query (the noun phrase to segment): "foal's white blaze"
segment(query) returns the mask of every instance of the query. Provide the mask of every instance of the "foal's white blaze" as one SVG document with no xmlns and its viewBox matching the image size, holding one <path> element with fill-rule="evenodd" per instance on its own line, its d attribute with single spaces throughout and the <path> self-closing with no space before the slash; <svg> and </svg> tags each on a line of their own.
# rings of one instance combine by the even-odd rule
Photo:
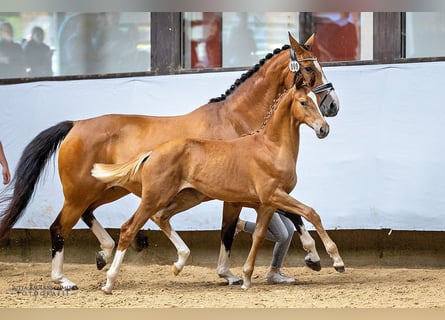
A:
<svg viewBox="0 0 445 320">
<path fill-rule="evenodd" d="M 316 95 L 311 91 L 310 90 L 308 94 L 307 94 L 310 99 L 311 97 L 311 99 L 315 105 L 318 112 L 321 117 L 324 118 L 324 117 L 321 112 L 319 108 Z"/>
</svg>

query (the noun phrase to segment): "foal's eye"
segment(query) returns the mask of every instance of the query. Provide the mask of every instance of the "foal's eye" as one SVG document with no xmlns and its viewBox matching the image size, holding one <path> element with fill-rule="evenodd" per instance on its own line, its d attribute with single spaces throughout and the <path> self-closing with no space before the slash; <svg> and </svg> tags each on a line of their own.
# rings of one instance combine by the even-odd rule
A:
<svg viewBox="0 0 445 320">
<path fill-rule="evenodd" d="M 311 67 L 305 67 L 305 71 L 312 73 L 313 72 L 313 68 Z"/>
<path fill-rule="evenodd" d="M 300 101 L 300 103 L 302 106 L 306 106 L 309 104 L 305 101 Z"/>
</svg>

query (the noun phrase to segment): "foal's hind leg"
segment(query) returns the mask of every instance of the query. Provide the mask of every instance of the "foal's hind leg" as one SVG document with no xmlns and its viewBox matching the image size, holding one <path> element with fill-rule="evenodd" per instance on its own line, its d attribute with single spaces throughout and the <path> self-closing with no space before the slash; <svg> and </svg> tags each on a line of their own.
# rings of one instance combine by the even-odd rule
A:
<svg viewBox="0 0 445 320">
<path fill-rule="evenodd" d="M 172 269 L 174 274 L 177 275 L 181 272 L 190 254 L 190 250 L 183 240 L 171 226 L 169 221 L 172 216 L 191 208 L 203 202 L 207 197 L 195 190 L 191 189 L 185 189 L 175 196 L 168 206 L 157 213 L 153 216 L 151 218 L 160 228 L 173 244 L 177 250 L 178 260 L 173 265 Z"/>
<path fill-rule="evenodd" d="M 308 267 L 315 271 L 320 271 L 321 269 L 320 258 L 317 252 L 315 244 L 315 240 L 314 240 L 306 229 L 300 215 L 296 215 L 279 209 L 278 208 L 277 212 L 289 218 L 293 223 L 299 236 L 301 242 L 304 249 L 308 253 L 305 258 L 305 262 Z"/>
<path fill-rule="evenodd" d="M 234 205 L 230 203 L 224 202 L 223 211 L 223 215 L 221 233 L 221 243 L 219 256 L 217 268 L 217 272 L 218 276 L 227 280 L 229 285 L 238 285 L 242 284 L 242 279 L 234 274 L 230 271 L 230 254 L 234 236 L 236 230 L 236 226 L 238 219 L 240 213 L 242 208 L 238 206 Z"/>
</svg>

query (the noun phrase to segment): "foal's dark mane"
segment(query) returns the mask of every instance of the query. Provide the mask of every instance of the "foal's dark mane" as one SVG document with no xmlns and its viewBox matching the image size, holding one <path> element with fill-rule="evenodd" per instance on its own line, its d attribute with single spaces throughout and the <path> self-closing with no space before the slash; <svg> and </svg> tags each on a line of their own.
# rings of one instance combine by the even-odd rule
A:
<svg viewBox="0 0 445 320">
<path fill-rule="evenodd" d="M 225 93 L 221 94 L 221 96 L 214 98 L 210 99 L 208 103 L 212 103 L 219 102 L 225 100 L 227 96 L 234 92 L 239 85 L 245 81 L 260 69 L 260 68 L 266 61 L 270 59 L 275 55 L 281 52 L 290 48 L 290 45 L 286 44 L 281 49 L 277 48 L 273 50 L 273 53 L 269 53 L 250 69 L 246 72 L 241 75 L 241 77 L 234 82 L 229 89 L 227 89 Z"/>
</svg>

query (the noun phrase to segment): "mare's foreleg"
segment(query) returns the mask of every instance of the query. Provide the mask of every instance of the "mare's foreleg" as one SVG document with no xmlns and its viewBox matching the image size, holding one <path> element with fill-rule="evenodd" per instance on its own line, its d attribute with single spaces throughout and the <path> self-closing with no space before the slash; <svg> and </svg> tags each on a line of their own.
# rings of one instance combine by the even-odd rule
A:
<svg viewBox="0 0 445 320">
<path fill-rule="evenodd" d="M 323 243 L 325 247 L 327 252 L 334 262 L 333 267 L 339 272 L 345 272 L 344 263 L 339 253 L 336 245 L 330 237 L 324 228 L 322 224 L 321 219 L 314 209 L 304 204 L 293 198 L 284 191 L 278 190 L 273 197 L 272 201 L 272 205 L 276 206 L 291 213 L 300 215 L 313 224 Z"/>
<path fill-rule="evenodd" d="M 315 271 L 320 271 L 321 269 L 320 258 L 316 249 L 315 241 L 306 229 L 300 215 L 293 214 L 282 210 L 278 208 L 277 212 L 289 218 L 293 223 L 299 236 L 301 242 L 304 250 L 308 253 L 305 258 L 305 262 L 308 267 Z"/>
<path fill-rule="evenodd" d="M 227 280 L 229 285 L 237 285 L 242 284 L 242 279 L 234 274 L 230 271 L 230 254 L 236 228 L 237 221 L 242 208 L 234 205 L 230 203 L 224 202 L 223 211 L 223 215 L 221 233 L 221 243 L 219 256 L 218 260 L 217 271 L 218 276 Z"/>
<path fill-rule="evenodd" d="M 252 245 L 250 251 L 243 267 L 243 282 L 242 289 L 249 289 L 251 286 L 251 278 L 254 268 L 257 253 L 259 249 L 265 238 L 268 227 L 272 216 L 276 208 L 266 207 L 261 207 L 257 209 L 257 218 L 255 230 L 252 236 Z"/>
</svg>

